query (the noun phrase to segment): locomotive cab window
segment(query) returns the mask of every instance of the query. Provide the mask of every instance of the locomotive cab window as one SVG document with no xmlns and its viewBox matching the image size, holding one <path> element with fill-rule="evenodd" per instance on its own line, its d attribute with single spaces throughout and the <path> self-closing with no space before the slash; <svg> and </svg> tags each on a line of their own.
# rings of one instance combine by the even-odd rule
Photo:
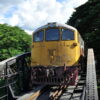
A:
<svg viewBox="0 0 100 100">
<path fill-rule="evenodd" d="M 62 40 L 74 40 L 74 32 L 68 29 L 62 29 Z"/>
<path fill-rule="evenodd" d="M 34 35 L 33 40 L 34 42 L 38 42 L 43 41 L 44 33 L 44 31 L 38 31 L 40 32 L 36 32 Z"/>
<path fill-rule="evenodd" d="M 60 33 L 58 28 L 50 28 L 46 30 L 46 41 L 55 41 L 60 39 Z"/>
</svg>

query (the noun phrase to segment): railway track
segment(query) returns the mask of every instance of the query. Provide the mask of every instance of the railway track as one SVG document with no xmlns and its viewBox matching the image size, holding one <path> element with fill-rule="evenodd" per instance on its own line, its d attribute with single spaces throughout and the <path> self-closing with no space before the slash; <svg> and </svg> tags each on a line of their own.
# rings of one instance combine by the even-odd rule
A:
<svg viewBox="0 0 100 100">
<path fill-rule="evenodd" d="M 85 74 L 83 74 L 80 76 L 79 77 L 77 84 L 74 86 L 68 86 L 64 92 L 59 99 L 60 100 L 81 100 L 83 93 L 86 80 Z"/>
<path fill-rule="evenodd" d="M 37 88 L 29 93 L 24 94 L 26 95 L 20 96 L 19 96 L 15 98 L 15 94 L 11 92 L 11 94 L 14 94 L 14 96 L 12 95 L 13 98 L 19 100 L 98 100 L 97 82 L 96 80 L 95 63 L 93 51 L 94 50 L 90 49 L 88 51 L 87 65 L 87 69 L 86 73 L 83 73 L 79 74 L 78 80 L 76 85 L 74 86 L 68 85 L 68 84 L 64 86 L 51 86 L 51 87 L 43 86 L 35 87 Z M 6 80 L 8 80 L 7 82 L 9 82 L 9 81 L 8 78 L 13 77 L 8 75 L 10 74 L 7 72 L 10 67 L 9 67 L 12 63 L 12 62 L 13 61 L 13 63 L 16 63 L 15 57 L 14 59 L 13 57 L 14 61 L 13 59 L 10 64 L 9 62 L 8 64 L 8 61 L 2 62 L 5 64 L 1 64 L 2 66 L 0 67 L 5 68 L 6 68 L 5 70 L 6 74 L 3 76 L 7 76 L 7 79 Z M 12 91 L 12 88 L 13 90 L 12 85 L 10 85 L 8 84 L 7 92 L 9 88 L 9 85 Z M 6 97 L 5 95 L 1 97 L 0 100 L 2 100 L 2 98 L 7 97 L 9 96 L 7 95 Z M 12 72 L 12 74 L 14 77 L 15 75 L 14 73 L 14 76 Z M 10 94 L 8 92 L 6 93 Z M 4 99 L 7 100 L 9 99 Z M 3 88 L 2 86 L 1 88 Z"/>
<path fill-rule="evenodd" d="M 36 87 L 39 89 L 35 89 L 37 90 L 32 93 L 33 92 L 31 92 L 28 97 L 23 96 L 25 97 L 23 98 L 17 99 L 20 100 L 59 100 L 57 99 L 61 100 L 81 100 L 79 99 L 83 96 L 82 95 L 84 89 L 84 85 L 86 80 L 85 74 L 80 74 L 82 75 L 78 77 L 78 80 L 75 86 L 66 85 L 64 86 L 48 86 Z M 77 95 L 77 99 L 76 98 Z M 24 99 L 25 98 L 27 99 Z"/>
<path fill-rule="evenodd" d="M 81 73 L 75 86 L 68 85 L 64 86 L 53 86 L 49 88 L 44 92 L 40 93 L 42 94 L 37 95 L 37 97 L 33 99 L 30 100 L 98 100 L 97 86 L 96 79 L 95 66 L 94 59 L 93 50 L 89 49 L 91 50 L 88 50 L 87 68 L 87 72 L 85 73 Z"/>
</svg>

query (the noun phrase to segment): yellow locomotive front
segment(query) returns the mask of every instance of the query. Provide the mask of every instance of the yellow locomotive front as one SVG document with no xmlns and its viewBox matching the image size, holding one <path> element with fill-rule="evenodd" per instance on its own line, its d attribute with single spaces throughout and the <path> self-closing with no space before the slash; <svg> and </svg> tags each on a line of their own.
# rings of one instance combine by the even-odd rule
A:
<svg viewBox="0 0 100 100">
<path fill-rule="evenodd" d="M 43 84 L 41 83 L 53 85 L 64 84 L 68 81 L 69 77 L 67 76 L 72 77 L 73 74 L 75 74 L 74 78 L 70 80 L 74 80 L 75 81 L 71 82 L 72 84 L 75 83 L 76 77 L 78 73 L 78 70 L 77 70 L 79 63 L 80 58 L 82 55 L 81 44 L 78 31 L 74 28 L 70 26 L 64 24 L 64 25 L 56 23 L 50 23 L 46 25 L 41 27 L 34 32 L 33 37 L 31 60 L 32 72 L 33 83 L 36 84 Z"/>
</svg>

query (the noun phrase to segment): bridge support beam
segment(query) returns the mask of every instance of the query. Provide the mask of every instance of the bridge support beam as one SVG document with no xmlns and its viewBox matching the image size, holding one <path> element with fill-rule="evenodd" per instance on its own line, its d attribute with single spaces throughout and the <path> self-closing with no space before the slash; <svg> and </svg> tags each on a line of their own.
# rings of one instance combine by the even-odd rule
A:
<svg viewBox="0 0 100 100">
<path fill-rule="evenodd" d="M 86 84 L 86 99 L 84 100 L 98 100 L 98 96 L 97 85 L 96 72 L 95 68 L 96 70 L 95 66 L 95 62 L 93 49 L 88 49 L 87 63 L 87 71 Z"/>
</svg>

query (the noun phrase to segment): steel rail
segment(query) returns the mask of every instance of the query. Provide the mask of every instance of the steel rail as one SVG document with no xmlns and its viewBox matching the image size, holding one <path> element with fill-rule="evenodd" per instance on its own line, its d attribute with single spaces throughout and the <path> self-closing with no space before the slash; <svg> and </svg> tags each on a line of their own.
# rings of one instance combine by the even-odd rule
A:
<svg viewBox="0 0 100 100">
<path fill-rule="evenodd" d="M 60 86 L 50 97 L 49 96 L 50 100 L 57 100 L 59 97 L 59 95 L 60 97 L 63 92 L 67 87 L 67 85 L 64 86 Z"/>
<path fill-rule="evenodd" d="M 85 82 L 82 81 L 81 79 L 82 79 L 80 75 L 78 78 L 77 84 L 76 82 L 76 85 L 73 86 L 69 85 L 65 90 L 59 99 L 60 100 L 76 100 L 75 96 L 77 95 L 77 100 L 81 99 L 80 98 L 82 93 L 81 89 L 82 90 L 85 83 Z M 80 95 L 79 96 L 79 94 L 80 94 Z M 79 98 L 80 99 L 78 99 L 78 98 Z"/>
<path fill-rule="evenodd" d="M 36 88 L 32 94 L 31 94 L 29 98 L 25 99 L 26 100 L 33 100 L 37 97 L 38 97 L 45 92 L 48 88 L 48 87 L 44 85 L 45 86 L 40 86 Z"/>
</svg>

